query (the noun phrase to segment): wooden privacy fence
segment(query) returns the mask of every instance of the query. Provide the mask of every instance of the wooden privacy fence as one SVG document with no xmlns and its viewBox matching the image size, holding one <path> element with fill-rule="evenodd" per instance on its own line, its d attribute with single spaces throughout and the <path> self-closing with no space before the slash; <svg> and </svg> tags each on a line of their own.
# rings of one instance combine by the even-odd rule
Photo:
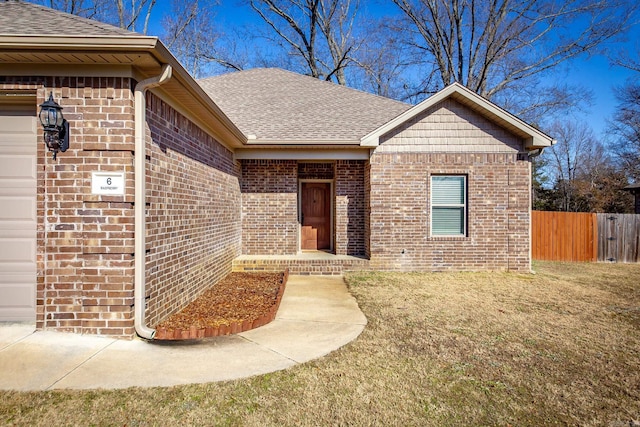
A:
<svg viewBox="0 0 640 427">
<path fill-rule="evenodd" d="M 584 213 L 551 212 L 541 211 L 532 211 L 532 258 L 539 260 L 570 261 L 597 261 L 597 222 L 595 214 Z"/>
<path fill-rule="evenodd" d="M 639 252 L 640 246 L 640 215 L 636 214 L 597 214 L 598 228 L 598 261 L 623 262 L 640 262 Z"/>
<path fill-rule="evenodd" d="M 570 261 L 578 262 L 583 261 L 640 262 L 640 215 L 634 214 L 584 213 L 532 211 L 532 258 L 539 260 Z"/>
</svg>

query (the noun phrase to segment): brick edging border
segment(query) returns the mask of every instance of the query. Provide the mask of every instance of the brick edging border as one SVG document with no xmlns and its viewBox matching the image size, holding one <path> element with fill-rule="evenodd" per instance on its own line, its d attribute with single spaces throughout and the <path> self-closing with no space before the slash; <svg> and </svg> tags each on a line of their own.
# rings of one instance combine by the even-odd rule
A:
<svg viewBox="0 0 640 427">
<path fill-rule="evenodd" d="M 199 328 L 192 326 L 187 329 L 176 329 L 158 328 L 154 337 L 155 340 L 189 340 L 236 334 L 260 327 L 269 323 L 275 319 L 289 276 L 289 269 L 286 269 L 282 274 L 279 288 L 277 294 L 275 303 L 268 312 L 262 315 L 253 321 L 247 320 L 240 322 L 234 322 L 228 325 L 221 325 L 217 327 L 211 327 Z"/>
</svg>

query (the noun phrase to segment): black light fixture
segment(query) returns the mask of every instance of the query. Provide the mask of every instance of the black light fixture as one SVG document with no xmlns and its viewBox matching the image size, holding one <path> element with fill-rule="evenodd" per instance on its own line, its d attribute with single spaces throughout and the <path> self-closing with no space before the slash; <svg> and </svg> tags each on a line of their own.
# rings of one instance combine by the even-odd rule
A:
<svg viewBox="0 0 640 427">
<path fill-rule="evenodd" d="M 53 158 L 55 161 L 58 151 L 65 152 L 69 147 L 69 124 L 64 118 L 62 111 L 62 107 L 54 101 L 53 96 L 51 91 L 49 99 L 40 105 L 41 109 L 39 114 L 39 118 L 44 130 L 44 135 L 45 143 L 49 151 L 53 151 Z"/>
</svg>

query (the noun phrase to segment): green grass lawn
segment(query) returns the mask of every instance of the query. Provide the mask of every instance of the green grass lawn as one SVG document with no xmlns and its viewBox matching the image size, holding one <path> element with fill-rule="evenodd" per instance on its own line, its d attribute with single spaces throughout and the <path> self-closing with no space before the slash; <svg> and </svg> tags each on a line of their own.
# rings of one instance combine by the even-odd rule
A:
<svg viewBox="0 0 640 427">
<path fill-rule="evenodd" d="M 640 419 L 640 265 L 536 263 L 536 275 L 501 273 L 435 273 L 431 274 L 351 273 L 346 279 L 369 322 L 363 334 L 351 344 L 319 360 L 276 373 L 238 381 L 164 388 L 97 391 L 0 392 L 0 425 L 246 425 L 251 426 L 280 425 L 502 425 L 590 425 L 623 426 Z"/>
</svg>

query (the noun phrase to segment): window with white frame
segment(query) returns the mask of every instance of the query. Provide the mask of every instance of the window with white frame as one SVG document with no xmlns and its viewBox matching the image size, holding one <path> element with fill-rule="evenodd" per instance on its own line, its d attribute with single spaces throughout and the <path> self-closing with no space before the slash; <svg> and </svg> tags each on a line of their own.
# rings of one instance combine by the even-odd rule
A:
<svg viewBox="0 0 640 427">
<path fill-rule="evenodd" d="M 466 176 L 460 175 L 432 175 L 431 180 L 431 236 L 466 236 L 467 228 L 467 189 Z"/>
</svg>

